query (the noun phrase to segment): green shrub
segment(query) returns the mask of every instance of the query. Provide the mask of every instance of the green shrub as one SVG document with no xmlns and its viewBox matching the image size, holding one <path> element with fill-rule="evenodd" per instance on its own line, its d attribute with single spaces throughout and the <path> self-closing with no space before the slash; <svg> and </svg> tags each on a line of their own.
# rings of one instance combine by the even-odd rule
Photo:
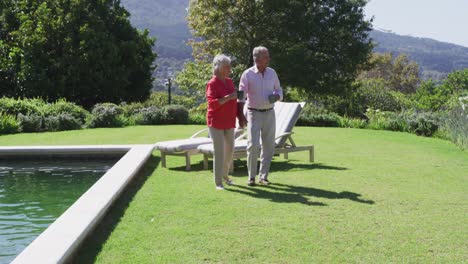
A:
<svg viewBox="0 0 468 264">
<path fill-rule="evenodd" d="M 407 100 L 403 100 L 404 95 L 399 92 L 393 91 L 387 88 L 384 81 L 380 79 L 369 79 L 358 82 L 356 91 L 354 95 L 353 104 L 352 108 L 356 111 L 361 113 L 365 113 L 367 108 L 379 109 L 382 111 L 391 111 L 396 112 L 400 111 L 406 107 L 411 102 Z"/>
<path fill-rule="evenodd" d="M 329 127 L 340 127 L 340 117 L 335 113 L 329 113 L 327 110 L 320 106 L 316 106 L 316 105 L 311 103 L 306 105 L 303 109 L 299 118 L 296 125 L 302 126 L 306 126 Z"/>
<path fill-rule="evenodd" d="M 163 123 L 164 121 L 164 111 L 161 109 L 154 106 L 150 106 L 150 107 L 139 109 L 139 112 L 134 115 L 136 120 L 137 125 L 158 125 Z"/>
<path fill-rule="evenodd" d="M 11 115 L 0 113 L 0 134 L 11 134 L 18 133 L 20 129 L 19 125 L 16 119 L 13 115 Z"/>
<path fill-rule="evenodd" d="M 100 104 L 96 104 L 93 109 L 91 113 L 91 117 L 89 123 L 89 127 L 93 128 L 102 127 L 121 127 L 125 125 L 125 123 L 122 117 L 123 109 L 119 106 L 112 103 L 104 103 Z"/>
<path fill-rule="evenodd" d="M 43 100 L 39 99 L 17 99 L 4 97 L 0 99 L 0 112 L 5 114 L 12 115 L 16 117 L 18 114 L 27 115 L 31 114 L 42 115 L 41 111 L 45 104 Z"/>
<path fill-rule="evenodd" d="M 163 107 L 163 123 L 166 124 L 187 124 L 188 122 L 188 113 L 187 109 L 183 106 L 179 105 L 171 105 Z"/>
<path fill-rule="evenodd" d="M 340 121 L 339 127 L 350 128 L 355 128 L 362 129 L 367 127 L 367 121 L 363 119 L 358 118 L 354 118 L 340 117 L 339 121 Z"/>
<path fill-rule="evenodd" d="M 17 117 L 21 133 L 22 132 L 38 132 L 42 131 L 43 117 L 39 115 L 35 114 L 32 114 L 24 115 L 20 113 Z"/>
<path fill-rule="evenodd" d="M 340 125 L 340 119 L 338 115 L 333 113 L 329 113 L 331 114 L 313 114 L 305 116 L 304 115 L 300 117 L 297 123 L 298 126 L 306 126 L 327 127 L 339 127 Z"/>
<path fill-rule="evenodd" d="M 60 118 L 69 120 L 69 118 L 62 115 L 66 114 L 70 115 L 80 123 L 80 126 L 84 124 L 87 118 L 91 114 L 82 107 L 71 102 L 67 102 L 65 99 L 61 99 L 56 102 L 52 104 L 46 104 L 43 108 L 43 112 L 45 117 L 55 116 Z M 66 122 L 68 121 L 63 121 Z"/>
<path fill-rule="evenodd" d="M 43 121 L 45 131 L 57 131 L 76 130 L 81 129 L 83 122 L 76 118 L 71 114 L 63 113 L 59 113 L 61 114 L 50 116 L 46 116 Z"/>
<path fill-rule="evenodd" d="M 131 117 L 138 114 L 141 109 L 146 108 L 145 104 L 140 102 L 135 102 L 137 103 L 125 104 L 127 103 L 122 103 L 121 105 L 123 112 L 126 117 Z"/>
<path fill-rule="evenodd" d="M 423 136 L 431 136 L 437 131 L 439 127 L 440 121 L 439 117 L 434 113 L 430 112 L 407 112 L 404 113 L 406 121 L 406 128 L 407 132 L 408 132 Z"/>
<path fill-rule="evenodd" d="M 468 150 L 468 102 L 465 107 L 461 106 L 455 107 L 448 112 L 445 117 L 443 124 L 443 128 L 450 140 L 462 148 Z"/>
<path fill-rule="evenodd" d="M 189 113 L 188 123 L 191 124 L 205 125 L 206 123 L 206 115 L 202 114 L 200 114 L 194 113 L 196 114 Z"/>
<path fill-rule="evenodd" d="M 168 94 L 165 92 L 153 92 L 150 96 L 150 98 L 146 100 L 143 104 L 147 107 L 152 106 L 160 107 L 164 106 L 168 106 Z M 191 109 L 197 105 L 197 103 L 196 99 L 192 96 L 187 96 L 177 95 L 173 94 L 172 96 L 171 94 L 171 104 L 176 105 L 181 105 L 187 108 L 187 109 Z"/>
<path fill-rule="evenodd" d="M 207 112 L 207 108 L 208 106 L 207 102 L 205 102 L 196 107 L 191 108 L 189 112 L 190 115 L 201 115 L 206 116 Z"/>
</svg>

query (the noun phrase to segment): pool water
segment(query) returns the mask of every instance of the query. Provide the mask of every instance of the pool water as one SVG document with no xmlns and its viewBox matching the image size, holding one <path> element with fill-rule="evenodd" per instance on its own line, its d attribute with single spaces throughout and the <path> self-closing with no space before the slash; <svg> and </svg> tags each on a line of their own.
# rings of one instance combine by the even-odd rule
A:
<svg viewBox="0 0 468 264">
<path fill-rule="evenodd" d="M 100 178 L 109 169 L 116 163 L 117 159 L 77 160 L 58 160 L 27 161 L 9 160 L 0 161 L 0 263 L 9 263 L 43 231 L 68 208 Z"/>
</svg>

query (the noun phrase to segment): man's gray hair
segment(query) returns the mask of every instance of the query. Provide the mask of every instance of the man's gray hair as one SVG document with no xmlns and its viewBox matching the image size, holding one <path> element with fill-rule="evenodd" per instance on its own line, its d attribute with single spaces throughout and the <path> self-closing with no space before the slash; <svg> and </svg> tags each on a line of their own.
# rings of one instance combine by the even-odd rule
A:
<svg viewBox="0 0 468 264">
<path fill-rule="evenodd" d="M 219 54 L 215 56 L 213 60 L 213 74 L 216 74 L 219 70 L 222 67 L 226 65 L 230 65 L 231 63 L 231 59 L 227 56 L 223 54 Z"/>
<path fill-rule="evenodd" d="M 267 48 L 262 46 L 258 46 L 253 49 L 253 56 L 254 60 L 258 59 L 262 53 L 267 52 L 268 52 L 268 49 Z"/>
</svg>

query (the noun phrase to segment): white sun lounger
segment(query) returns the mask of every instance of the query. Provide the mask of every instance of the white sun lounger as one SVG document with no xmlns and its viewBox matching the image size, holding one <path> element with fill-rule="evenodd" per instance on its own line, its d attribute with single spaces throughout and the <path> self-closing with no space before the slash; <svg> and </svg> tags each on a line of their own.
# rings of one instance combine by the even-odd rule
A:
<svg viewBox="0 0 468 264">
<path fill-rule="evenodd" d="M 314 145 L 300 146 L 296 145 L 292 137 L 293 133 L 292 131 L 296 123 L 305 104 L 304 102 L 300 103 L 292 103 L 276 102 L 274 108 L 276 119 L 275 144 L 275 154 L 284 154 L 284 158 L 288 160 L 288 153 L 300 151 L 309 151 L 309 161 L 314 162 Z M 247 146 L 246 133 L 244 135 L 236 139 L 234 149 L 233 160 L 248 156 L 246 150 Z M 203 153 L 204 157 L 204 170 L 208 169 L 208 162 L 209 158 L 213 158 L 214 151 L 213 144 L 203 144 L 198 147 L 199 152 Z M 233 164 L 231 164 L 231 173 L 233 170 Z"/>
</svg>

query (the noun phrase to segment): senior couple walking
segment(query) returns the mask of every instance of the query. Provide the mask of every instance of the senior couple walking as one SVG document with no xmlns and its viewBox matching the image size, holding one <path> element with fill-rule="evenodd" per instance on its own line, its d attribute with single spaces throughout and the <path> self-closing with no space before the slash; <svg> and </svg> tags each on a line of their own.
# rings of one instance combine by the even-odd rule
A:
<svg viewBox="0 0 468 264">
<path fill-rule="evenodd" d="M 229 77 L 231 72 L 231 58 L 221 54 L 214 57 L 213 64 L 213 77 L 208 83 L 206 89 L 206 97 L 208 102 L 207 123 L 214 147 L 214 168 L 213 172 L 216 189 L 224 190 L 223 180 L 227 185 L 232 185 L 233 181 L 228 176 L 229 168 L 233 156 L 234 144 L 234 130 L 236 126 L 236 117 L 239 118 L 239 126 L 243 128 L 247 125 L 248 142 L 247 149 L 248 185 L 252 186 L 256 185 L 257 167 L 257 161 L 260 155 L 259 184 L 266 185 L 270 183 L 268 177 L 271 161 L 274 153 L 276 124 L 275 120 L 274 103 L 283 99 L 283 94 L 277 74 L 273 69 L 268 67 L 270 59 L 268 48 L 260 46 L 253 49 L 254 66 L 244 71 L 241 77 L 238 93 L 233 82 Z M 245 102 L 247 110 L 245 119 L 243 110 Z"/>
</svg>

